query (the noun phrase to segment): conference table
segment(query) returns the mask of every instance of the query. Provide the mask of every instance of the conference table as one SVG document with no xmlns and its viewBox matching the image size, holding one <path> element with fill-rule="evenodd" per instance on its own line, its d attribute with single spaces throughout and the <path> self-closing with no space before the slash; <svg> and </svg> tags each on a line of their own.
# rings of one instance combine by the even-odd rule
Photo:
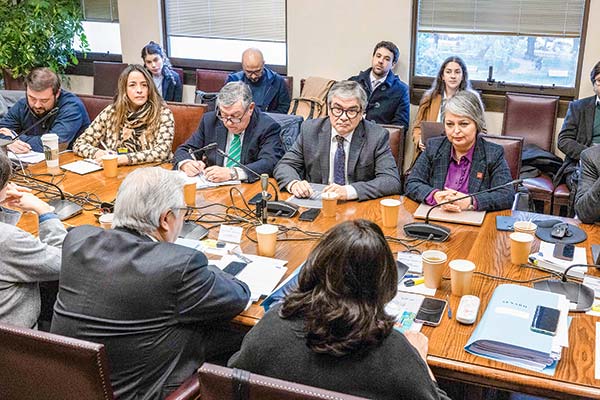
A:
<svg viewBox="0 0 600 400">
<path fill-rule="evenodd" d="M 475 274 L 471 291 L 482 300 L 477 322 L 472 325 L 463 325 L 445 316 L 438 327 L 422 327 L 422 331 L 429 339 L 429 351 L 427 362 L 437 377 L 486 387 L 490 387 L 548 397 L 565 399 L 582 398 L 600 398 L 600 380 L 595 379 L 596 318 L 582 313 L 571 313 L 572 320 L 569 330 L 569 348 L 564 348 L 554 376 L 550 376 L 479 357 L 465 351 L 464 346 L 471 335 L 497 285 L 508 282 Z M 406 239 L 401 226 L 414 220 L 412 215 L 418 205 L 411 200 L 402 198 L 404 202 L 400 209 L 397 228 L 382 228 L 394 252 L 407 250 L 407 244 L 419 251 L 434 249 L 444 251 L 449 259 L 466 259 L 475 262 L 477 271 L 497 276 L 526 281 L 549 274 L 532 268 L 511 264 L 509 232 L 497 231 L 495 224 L 495 215 L 512 215 L 510 210 L 488 213 L 481 227 L 455 224 L 442 224 L 451 228 L 450 239 L 445 242 L 418 241 L 404 242 L 394 239 Z M 301 231 L 323 232 L 345 220 L 361 218 L 369 219 L 381 225 L 379 199 L 364 202 L 350 201 L 339 204 L 336 217 L 327 218 L 320 215 L 312 222 L 302 222 L 296 218 L 269 218 L 269 222 L 281 225 L 286 232 L 280 233 L 275 257 L 288 260 L 286 277 L 304 261 L 317 239 Z M 31 174 L 53 174 L 57 176 L 35 175 L 38 179 L 60 181 L 59 185 L 68 193 L 93 193 L 100 201 L 114 201 L 119 184 L 134 167 L 120 167 L 117 178 L 104 178 L 102 171 L 82 175 L 61 171 L 49 171 L 44 162 L 28 167 Z M 260 191 L 260 183 L 235 185 L 239 192 L 229 186 L 197 190 L 196 207 L 204 207 L 198 213 L 223 213 L 229 204 L 244 208 L 240 193 L 247 199 Z M 258 301 L 234 319 L 234 323 L 247 328 L 257 323 L 264 313 Z M 577 245 L 586 247 L 587 257 L 591 260 L 591 244 L 600 243 L 600 226 L 580 224 L 578 220 L 566 220 L 585 229 L 588 239 Z M 255 233 L 253 227 L 247 224 L 240 249 L 246 254 L 256 254 Z M 95 211 L 89 210 L 66 221 L 64 225 L 98 224 Z M 449 304 L 454 312 L 461 298 L 450 295 L 450 280 L 444 279 L 435 296 L 443 299 L 449 296 Z M 18 226 L 37 234 L 37 219 L 32 214 L 25 214 Z M 61 165 L 80 159 L 71 153 L 60 154 Z M 209 238 L 217 239 L 219 224 L 214 224 L 216 229 L 209 229 Z M 449 268 L 445 266 L 444 278 L 449 277 Z M 537 237 L 533 245 L 535 251 L 539 245 Z M 282 193 L 281 198 L 285 199 L 290 195 Z M 212 224 L 202 224 L 208 229 Z M 522 219 L 532 215 L 520 215 Z M 596 270 L 590 274 L 600 275 Z M 161 165 L 167 169 L 171 165 Z"/>
</svg>

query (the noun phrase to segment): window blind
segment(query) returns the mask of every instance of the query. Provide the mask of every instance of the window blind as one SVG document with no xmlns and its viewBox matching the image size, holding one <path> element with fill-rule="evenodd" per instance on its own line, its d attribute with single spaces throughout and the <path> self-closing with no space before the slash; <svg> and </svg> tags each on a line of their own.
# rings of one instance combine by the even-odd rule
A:
<svg viewBox="0 0 600 400">
<path fill-rule="evenodd" d="M 118 22 L 118 13 L 117 0 L 81 0 L 81 5 L 84 16 L 84 20 L 102 22 Z"/>
<path fill-rule="evenodd" d="M 580 37 L 585 5 L 585 0 L 438 0 L 419 0 L 418 19 L 418 32 L 441 32 L 538 36 Z"/>
<path fill-rule="evenodd" d="M 285 26 L 285 0 L 166 0 L 166 11 L 167 33 L 170 35 L 192 37 L 212 38 L 280 42 L 285 42 L 286 38 Z"/>
</svg>

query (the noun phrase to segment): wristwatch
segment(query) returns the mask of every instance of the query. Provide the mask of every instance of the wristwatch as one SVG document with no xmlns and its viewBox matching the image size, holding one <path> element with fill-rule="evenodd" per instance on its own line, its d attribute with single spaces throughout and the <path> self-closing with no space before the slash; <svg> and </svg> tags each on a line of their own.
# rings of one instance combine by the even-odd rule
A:
<svg viewBox="0 0 600 400">
<path fill-rule="evenodd" d="M 472 196 L 470 199 L 470 203 L 468 207 L 465 209 L 471 211 L 475 209 L 474 205 L 473 203 L 474 199 Z"/>
<path fill-rule="evenodd" d="M 238 179 L 238 175 L 237 170 L 233 167 L 231 167 L 230 170 L 230 180 L 236 180 Z"/>
</svg>

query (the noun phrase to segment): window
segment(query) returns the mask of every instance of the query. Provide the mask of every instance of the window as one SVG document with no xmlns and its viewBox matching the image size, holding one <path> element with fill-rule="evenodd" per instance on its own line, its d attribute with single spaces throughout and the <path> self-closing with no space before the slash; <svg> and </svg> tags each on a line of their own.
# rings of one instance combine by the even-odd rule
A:
<svg viewBox="0 0 600 400">
<path fill-rule="evenodd" d="M 90 52 L 96 53 L 122 54 L 121 46 L 120 29 L 118 19 L 118 13 L 117 0 L 81 0 L 81 5 L 84 17 L 83 25 L 85 33 L 89 43 Z"/>
<path fill-rule="evenodd" d="M 261 49 L 268 64 L 285 66 L 287 62 L 286 51 L 286 35 L 285 0 L 222 0 L 218 1 L 202 0 L 165 0 L 165 15 L 169 57 L 189 59 L 222 61 L 239 63 L 242 51 L 252 46 Z"/>
<path fill-rule="evenodd" d="M 534 91 L 540 87 L 575 88 L 578 76 L 580 45 L 586 0 L 505 0 L 501 1 L 479 0 L 419 0 L 417 7 L 416 45 L 413 60 L 415 82 L 420 77 L 431 77 L 435 76 L 443 60 L 451 55 L 459 55 L 467 63 L 469 78 L 473 81 L 487 81 L 497 87 L 528 87 Z"/>
</svg>

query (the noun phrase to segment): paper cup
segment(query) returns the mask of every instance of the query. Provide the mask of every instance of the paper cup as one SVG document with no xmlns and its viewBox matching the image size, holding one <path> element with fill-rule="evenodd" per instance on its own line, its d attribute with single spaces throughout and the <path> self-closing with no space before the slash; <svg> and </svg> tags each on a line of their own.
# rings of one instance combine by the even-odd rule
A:
<svg viewBox="0 0 600 400">
<path fill-rule="evenodd" d="M 468 260 L 457 259 L 449 262 L 449 265 L 451 273 L 451 289 L 452 295 L 459 296 L 467 295 L 471 294 L 471 285 L 474 269 L 475 271 L 475 264 Z"/>
<path fill-rule="evenodd" d="M 514 264 L 527 264 L 529 255 L 531 252 L 531 245 L 534 239 L 533 235 L 525 233 L 519 232 L 515 232 L 509 235 L 511 242 L 511 262 Z"/>
<path fill-rule="evenodd" d="M 113 213 L 105 213 L 107 214 L 102 214 L 99 218 L 99 222 L 102 228 L 107 229 L 111 229 L 114 215 Z"/>
<path fill-rule="evenodd" d="M 258 244 L 258 254 L 262 256 L 269 257 L 275 257 L 277 235 L 278 231 L 278 227 L 274 225 L 267 224 L 263 224 L 256 227 L 257 240 Z"/>
<path fill-rule="evenodd" d="M 447 260 L 447 256 L 444 252 L 436 250 L 428 250 L 422 253 L 422 261 L 424 277 L 425 281 L 424 282 L 425 286 L 429 288 L 433 288 L 437 289 L 441 286 L 443 270 Z"/>
<path fill-rule="evenodd" d="M 55 168 L 59 166 L 59 152 L 58 135 L 52 133 L 48 133 L 41 136 L 42 143 L 47 167 L 51 168 Z"/>
<path fill-rule="evenodd" d="M 326 192 L 321 194 L 322 205 L 322 209 L 321 214 L 325 217 L 335 217 L 336 215 L 338 195 L 333 192 Z"/>
<path fill-rule="evenodd" d="M 536 231 L 538 226 L 534 223 L 530 221 L 516 221 L 513 225 L 514 231 L 517 232 L 526 233 L 535 236 Z"/>
<path fill-rule="evenodd" d="M 399 208 L 401 204 L 401 201 L 394 199 L 384 199 L 380 201 L 381 216 L 382 220 L 382 225 L 387 228 L 396 228 L 398 220 Z"/>
<path fill-rule="evenodd" d="M 104 176 L 108 178 L 115 178 L 118 174 L 118 154 L 105 154 L 102 158 L 102 162 L 103 166 Z"/>
<path fill-rule="evenodd" d="M 187 180 L 183 187 L 184 195 L 185 204 L 191 207 L 195 207 L 196 205 L 196 183 L 195 181 Z"/>
</svg>

